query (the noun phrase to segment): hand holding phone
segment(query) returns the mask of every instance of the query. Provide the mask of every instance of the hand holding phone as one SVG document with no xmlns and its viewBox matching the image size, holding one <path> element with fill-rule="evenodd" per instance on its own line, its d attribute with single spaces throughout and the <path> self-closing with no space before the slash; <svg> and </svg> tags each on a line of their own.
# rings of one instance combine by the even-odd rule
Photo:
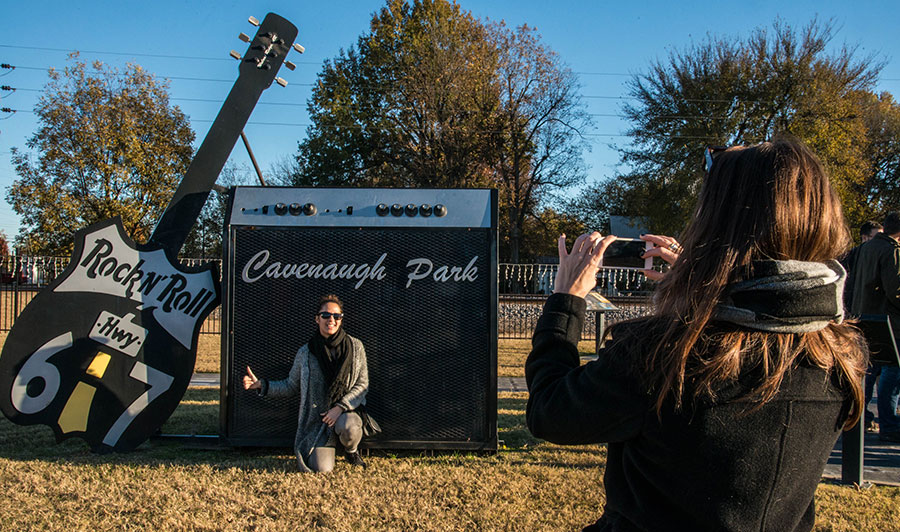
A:
<svg viewBox="0 0 900 532">
<path fill-rule="evenodd" d="M 649 258 L 658 257 L 670 265 L 675 263 L 682 251 L 681 244 L 673 237 L 662 235 L 645 234 L 641 236 L 641 240 L 645 241 L 651 246 L 646 253 Z M 645 276 L 654 281 L 661 281 L 665 274 L 658 271 L 647 269 L 644 273 Z"/>
<path fill-rule="evenodd" d="M 571 253 L 567 250 L 565 234 L 561 235 L 558 241 L 560 263 L 555 280 L 554 293 L 567 293 L 583 298 L 596 286 L 597 280 L 596 276 L 604 251 L 615 238 L 611 236 L 603 237 L 597 232 L 580 235 L 572 245 Z"/>
</svg>

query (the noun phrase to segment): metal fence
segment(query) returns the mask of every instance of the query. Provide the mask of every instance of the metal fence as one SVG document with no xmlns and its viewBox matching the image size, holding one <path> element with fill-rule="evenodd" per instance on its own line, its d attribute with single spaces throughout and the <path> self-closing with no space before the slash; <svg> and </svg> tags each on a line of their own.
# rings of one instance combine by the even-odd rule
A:
<svg viewBox="0 0 900 532">
<path fill-rule="evenodd" d="M 546 296 L 529 296 L 504 294 L 500 296 L 500 302 L 498 312 L 498 336 L 502 339 L 530 339 L 541 313 Z M 631 296 L 627 297 L 613 297 L 607 298 L 616 306 L 616 310 L 602 311 L 603 320 L 598 324 L 602 313 L 598 311 L 590 311 L 586 313 L 582 336 L 583 340 L 595 340 L 598 334 L 602 335 L 603 327 L 623 320 L 640 317 L 652 313 L 652 306 L 650 298 L 646 296 Z"/>
<path fill-rule="evenodd" d="M 546 298 L 551 292 L 558 267 L 554 264 L 500 264 L 498 268 L 499 301 L 498 318 L 499 337 L 503 339 L 530 338 Z M 40 290 L 62 273 L 69 261 L 68 257 L 44 257 L 8 256 L 0 259 L 0 332 L 9 331 L 18 315 Z M 632 270 L 602 270 L 598 278 L 598 289 L 618 308 L 604 313 L 606 325 L 647 314 L 651 311 L 648 284 L 640 272 Z M 212 312 L 201 327 L 201 334 L 221 334 L 221 306 Z M 590 311 L 586 317 L 583 338 L 594 339 L 598 331 L 596 313 Z M 221 273 L 221 259 L 181 259 L 184 265 L 190 268 L 213 262 Z"/>
</svg>

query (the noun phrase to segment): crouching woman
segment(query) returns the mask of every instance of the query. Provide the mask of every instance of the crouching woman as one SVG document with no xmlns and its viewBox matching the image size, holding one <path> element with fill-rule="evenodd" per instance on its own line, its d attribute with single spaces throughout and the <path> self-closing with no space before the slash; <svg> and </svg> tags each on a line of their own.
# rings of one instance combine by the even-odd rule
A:
<svg viewBox="0 0 900 532">
<path fill-rule="evenodd" d="M 339 443 L 346 453 L 348 463 L 362 467 L 366 466 L 357 449 L 363 435 L 371 435 L 380 431 L 376 422 L 366 414 L 365 405 L 369 382 L 365 349 L 361 341 L 347 334 L 343 328 L 343 304 L 336 295 L 326 295 L 320 298 L 315 320 L 317 326 L 309 341 L 298 350 L 287 379 L 271 381 L 257 378 L 249 366 L 243 380 L 245 390 L 257 390 L 262 397 L 286 397 L 300 395 L 298 423 L 294 446 L 299 469 L 306 472 L 330 472 L 335 466 L 336 447 Z"/>
</svg>

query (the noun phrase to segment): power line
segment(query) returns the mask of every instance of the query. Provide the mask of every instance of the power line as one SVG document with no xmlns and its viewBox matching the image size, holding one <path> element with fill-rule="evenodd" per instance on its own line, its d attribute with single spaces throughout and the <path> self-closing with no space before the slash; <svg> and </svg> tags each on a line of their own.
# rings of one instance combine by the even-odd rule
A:
<svg viewBox="0 0 900 532">
<path fill-rule="evenodd" d="M 247 126 L 265 126 L 288 127 L 311 127 L 311 123 L 271 122 L 266 122 L 248 121 Z M 588 137 L 623 137 L 630 138 L 631 135 L 620 133 L 585 133 L 581 136 Z M 318 126 L 330 129 L 363 129 L 364 126 L 353 124 L 351 125 L 336 125 Z M 668 138 L 685 139 L 715 139 L 718 137 L 712 136 L 698 136 L 672 135 Z M 215 120 L 201 119 L 194 119 L 191 123 L 211 123 Z M 389 128 L 377 128 L 365 127 L 365 129 L 376 129 L 382 131 L 393 131 Z M 10 111 L 17 112 L 34 112 L 27 110 L 14 110 L 10 109 Z M 496 133 L 500 131 L 485 130 L 481 133 Z"/>
<path fill-rule="evenodd" d="M 660 115 L 653 118 L 659 120 L 730 120 L 736 118 L 729 116 L 702 116 L 680 115 Z M 260 106 L 307 107 L 307 103 L 279 102 L 266 102 L 260 101 L 255 105 Z M 194 98 L 186 98 L 170 97 L 169 101 L 187 101 L 201 103 L 210 103 L 221 104 L 221 100 L 214 99 Z M 608 113 L 588 113 L 587 116 L 594 117 L 626 119 L 631 118 L 627 115 Z M 255 123 L 261 125 L 307 127 L 312 124 L 304 124 L 276 122 L 274 123 Z M 362 128 L 362 125 L 352 124 L 354 125 L 330 126 L 320 126 L 323 127 L 333 127 Z M 8 112 L 25 112 L 34 113 L 30 110 L 16 110 L 8 108 L 3 108 Z M 193 119 L 192 122 L 212 122 L 212 120 L 198 119 Z M 812 118 L 821 118 L 825 115 L 812 115 L 803 118 L 809 119 Z M 18 89 L 16 90 L 33 91 L 41 92 L 36 89 Z M 388 128 L 378 128 L 387 132 Z"/>
<path fill-rule="evenodd" d="M 159 78 L 183 81 L 200 81 L 209 82 L 234 83 L 235 79 L 222 79 L 197 77 L 171 76 L 159 75 Z M 48 67 L 44 68 L 40 67 L 18 66 L 18 65 L 13 68 L 16 68 L 25 70 L 48 71 L 55 67 Z M 310 83 L 289 83 L 289 86 L 313 86 L 316 84 Z M 125 76 L 128 74 L 123 72 L 118 75 Z M 29 89 L 33 91 L 38 89 Z M 30 90 L 28 89 L 20 89 L 23 90 Z"/>
<path fill-rule="evenodd" d="M 26 50 L 47 51 L 71 53 L 75 52 L 79 53 L 95 55 L 110 55 L 123 56 L 146 57 L 170 59 L 210 61 L 228 61 L 231 59 L 227 57 L 191 56 L 128 52 L 80 50 L 72 49 L 29 46 L 0 44 L 0 48 L 22 49 Z M 630 77 L 631 75 L 627 73 L 615 72 L 578 72 L 573 72 L 580 75 L 623 77 Z M 296 64 L 317 65 L 323 64 L 322 62 L 308 61 L 291 61 Z"/>
<path fill-rule="evenodd" d="M 72 53 L 79 53 L 95 55 L 111 55 L 124 56 L 147 57 L 170 59 L 191 60 L 216 61 L 234 61 L 229 57 L 211 57 L 197 56 L 175 55 L 157 54 L 133 52 L 97 51 L 58 48 L 27 46 L 0 44 L 0 48 L 23 49 L 27 50 L 48 51 Z M 307 61 L 292 61 L 293 63 L 298 64 L 318 65 L 321 62 Z"/>
<path fill-rule="evenodd" d="M 75 52 L 79 53 L 95 55 L 105 55 L 147 57 L 169 59 L 211 61 L 215 61 L 219 62 L 233 60 L 228 57 L 216 57 L 179 55 L 157 54 L 138 52 L 119 52 L 106 50 L 102 51 L 30 46 L 16 45 L 0 44 L 0 48 L 21 49 L 26 50 L 47 51 L 71 53 Z M 573 71 L 574 74 L 589 76 L 624 77 L 633 77 L 634 74 L 619 72 L 589 71 Z M 291 61 L 295 64 L 312 65 L 321 65 L 324 61 Z M 880 81 L 900 81 L 900 78 L 879 78 Z"/>
<path fill-rule="evenodd" d="M 170 76 L 160 75 L 159 77 L 166 79 L 184 81 L 196 81 L 226 83 L 233 83 L 235 79 L 223 79 L 194 77 Z M 582 98 L 587 99 L 618 100 L 622 101 L 627 100 L 639 100 L 639 98 L 633 96 L 609 95 L 581 95 Z M 733 103 L 734 99 L 685 99 L 682 101 L 694 103 Z M 314 87 L 318 83 L 289 83 L 288 87 Z M 44 68 L 25 66 L 12 66 L 12 68 L 18 68 L 30 70 L 40 70 L 45 71 L 53 67 Z M 749 104 L 767 103 L 766 102 L 750 100 L 741 100 L 740 103 Z M 381 87 L 372 85 L 358 87 L 366 89 L 381 90 Z M 894 80 L 893 78 L 884 78 L 884 80 Z M 121 73 L 122 77 L 128 73 Z M 593 73 L 599 75 L 605 73 Z M 895 80 L 900 81 L 900 77 Z"/>
<path fill-rule="evenodd" d="M 728 116 L 711 116 L 689 115 L 658 115 L 655 119 L 672 120 L 727 120 L 735 118 Z M 217 103 L 221 104 L 222 100 L 203 98 L 169 97 L 169 101 L 185 101 L 201 103 Z M 256 104 L 262 106 L 306 107 L 308 103 L 284 102 L 267 102 L 261 101 Z M 587 116 L 593 117 L 628 119 L 628 115 L 609 113 L 588 113 Z M 39 89 L 23 88 L 5 86 L 0 86 L 0 89 L 7 90 L 34 92 L 43 92 Z M 702 100 L 708 102 L 720 102 L 724 100 Z M 824 115 L 813 115 L 808 118 L 822 117 Z M 688 101 L 697 101 L 695 100 L 685 100 Z"/>
</svg>

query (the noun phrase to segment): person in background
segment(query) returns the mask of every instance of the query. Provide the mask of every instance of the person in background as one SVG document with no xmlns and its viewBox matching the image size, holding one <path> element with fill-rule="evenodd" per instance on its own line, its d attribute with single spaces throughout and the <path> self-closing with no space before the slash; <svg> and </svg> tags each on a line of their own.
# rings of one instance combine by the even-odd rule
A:
<svg viewBox="0 0 900 532">
<path fill-rule="evenodd" d="M 841 259 L 841 263 L 847 272 L 847 279 L 844 290 L 844 301 L 845 309 L 849 311 L 852 307 L 853 293 L 855 281 L 856 263 L 861 246 L 883 230 L 882 224 L 871 220 L 863 223 L 860 228 L 860 245 L 856 246 Z M 878 432 L 878 427 L 873 413 L 867 409 L 872 398 L 875 385 L 880 375 L 881 365 L 870 364 L 865 377 L 865 394 L 863 410 L 865 422 L 865 427 L 868 432 Z"/>
<path fill-rule="evenodd" d="M 853 247 L 840 261 L 847 272 L 847 280 L 845 284 L 844 297 L 845 308 L 849 310 L 852 307 L 853 293 L 855 281 L 855 266 L 861 246 L 873 238 L 877 234 L 883 231 L 883 225 L 875 221 L 865 221 L 860 228 L 860 245 Z"/>
<path fill-rule="evenodd" d="M 868 242 L 861 246 L 854 267 L 854 289 L 851 310 L 854 315 L 872 314 L 889 316 L 895 337 L 900 339 L 900 213 L 892 212 L 887 215 L 883 224 L 883 232 L 878 233 Z M 900 443 L 900 419 L 895 412 L 900 395 L 900 367 L 892 366 L 883 366 L 881 371 L 878 387 L 878 410 L 879 438 L 884 441 Z"/>
<path fill-rule="evenodd" d="M 593 288 L 604 250 L 614 238 L 596 233 L 579 236 L 568 252 L 564 234 L 559 240 L 560 265 L 553 294 L 548 298 L 535 331 L 525 370 L 530 394 L 526 412 L 527 426 L 535 436 L 560 444 L 608 443 L 605 477 L 606 505 L 600 520 L 584 530 L 809 531 L 815 523 L 814 494 L 828 458 L 843 429 L 859 421 L 863 397 L 862 382 L 867 356 L 866 344 L 855 328 L 843 322 L 843 269 L 835 258 L 843 255 L 851 243 L 839 201 L 819 160 L 801 143 L 783 140 L 707 153 L 708 168 L 696 210 L 680 244 L 670 237 L 651 235 L 642 237 L 658 246 L 647 252 L 674 264 L 657 286 L 655 315 L 613 325 L 608 342 L 596 360 L 580 366 L 577 347 L 585 311 L 585 295 Z"/>
<path fill-rule="evenodd" d="M 325 295 L 320 298 L 315 317 L 316 327 L 309 341 L 298 350 L 288 377 L 282 380 L 272 381 L 257 378 L 249 366 L 243 380 L 245 390 L 256 390 L 263 397 L 285 397 L 300 395 L 299 410 L 295 446 L 300 471 L 331 472 L 335 464 L 335 450 L 338 440 L 346 452 L 347 462 L 358 466 L 367 467 L 358 451 L 358 446 L 363 436 L 379 432 L 380 428 L 365 410 L 366 396 L 369 384 L 366 355 L 362 342 L 346 333 L 343 328 L 343 304 L 336 295 Z"/>
</svg>

